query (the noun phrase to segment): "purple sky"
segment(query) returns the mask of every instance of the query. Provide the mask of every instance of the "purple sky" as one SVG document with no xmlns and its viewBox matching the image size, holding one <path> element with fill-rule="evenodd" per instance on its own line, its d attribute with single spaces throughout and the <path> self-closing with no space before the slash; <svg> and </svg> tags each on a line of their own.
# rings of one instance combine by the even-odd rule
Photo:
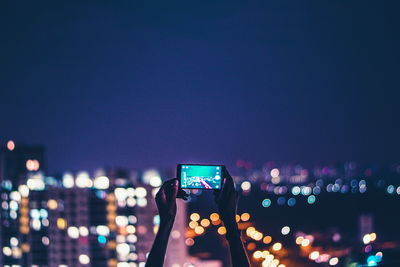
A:
<svg viewBox="0 0 400 267">
<path fill-rule="evenodd" d="M 69 4 L 50 1 L 44 5 L 34 2 L 3 1 L 0 5 L 0 140 L 3 144 L 9 139 L 46 146 L 50 171 L 92 169 L 106 165 L 136 168 L 152 167 L 173 168 L 177 163 L 192 162 L 233 164 L 239 158 L 259 164 L 271 160 L 306 163 L 352 160 L 363 162 L 391 163 L 399 160 L 400 143 L 399 106 L 399 19 L 397 12 L 399 3 L 384 1 L 310 1 L 306 3 L 275 1 L 251 3 L 244 1 L 227 1 L 216 4 L 211 1 L 184 1 L 172 4 L 143 1 L 119 1 Z"/>
</svg>

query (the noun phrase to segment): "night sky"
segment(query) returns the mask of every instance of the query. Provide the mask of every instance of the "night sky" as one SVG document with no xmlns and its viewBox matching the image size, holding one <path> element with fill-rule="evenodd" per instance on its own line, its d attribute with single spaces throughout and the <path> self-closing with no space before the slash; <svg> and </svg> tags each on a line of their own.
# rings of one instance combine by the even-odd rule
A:
<svg viewBox="0 0 400 267">
<path fill-rule="evenodd" d="M 0 143 L 11 139 L 29 144 L 42 144 L 46 147 L 50 172 L 69 170 L 90 170 L 105 166 L 174 168 L 177 163 L 193 162 L 233 164 L 239 158 L 259 165 L 270 160 L 308 164 L 353 160 L 363 163 L 391 163 L 400 161 L 399 79 L 400 63 L 399 1 L 319 1 L 310 1 L 172 1 L 78 1 L 74 4 L 69 1 L 0 1 Z"/>
</svg>

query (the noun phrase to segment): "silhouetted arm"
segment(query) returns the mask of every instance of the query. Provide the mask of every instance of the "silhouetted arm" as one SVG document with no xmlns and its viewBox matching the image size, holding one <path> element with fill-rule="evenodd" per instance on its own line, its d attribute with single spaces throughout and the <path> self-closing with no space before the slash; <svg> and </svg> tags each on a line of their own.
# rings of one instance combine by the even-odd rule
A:
<svg viewBox="0 0 400 267">
<path fill-rule="evenodd" d="M 173 226 L 177 210 L 176 200 L 177 196 L 184 199 L 188 196 L 181 190 L 178 195 L 178 179 L 172 179 L 163 183 L 155 198 L 160 217 L 160 223 L 158 231 L 154 242 L 146 263 L 145 267 L 162 267 L 164 262 L 169 236 Z"/>
<path fill-rule="evenodd" d="M 237 209 L 237 205 L 238 195 L 235 189 L 234 183 L 232 178 L 229 174 L 225 168 L 224 173 L 224 183 L 221 191 L 214 191 L 215 198 L 221 218 L 227 231 L 226 237 L 228 241 L 230 250 L 232 265 L 234 267 L 248 267 L 250 266 L 248 258 L 240 236 L 240 232 L 235 218 Z"/>
<path fill-rule="evenodd" d="M 166 222 L 165 224 L 161 224 L 161 223 L 151 250 L 149 255 L 145 266 L 148 267 L 162 267 L 163 265 L 167 247 L 169 237 L 171 230 L 173 226 L 174 220 L 169 221 L 171 222 Z"/>
<path fill-rule="evenodd" d="M 162 186 L 156 195 L 155 199 L 159 213 L 160 219 L 160 225 L 154 242 L 146 263 L 145 267 L 162 267 L 164 262 L 169 236 L 174 223 L 177 208 L 176 205 L 176 198 L 178 190 L 178 180 L 176 179 L 165 181 Z"/>
</svg>

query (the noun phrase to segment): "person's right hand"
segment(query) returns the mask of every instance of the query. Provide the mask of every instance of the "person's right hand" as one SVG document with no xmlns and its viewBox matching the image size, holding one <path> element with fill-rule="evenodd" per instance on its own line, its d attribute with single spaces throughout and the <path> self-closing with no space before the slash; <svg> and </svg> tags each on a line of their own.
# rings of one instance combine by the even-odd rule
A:
<svg viewBox="0 0 400 267">
<path fill-rule="evenodd" d="M 177 210 L 176 199 L 177 197 L 186 200 L 188 196 L 183 190 L 179 190 L 178 185 L 178 179 L 175 178 L 165 181 L 157 193 L 155 197 L 156 202 L 159 213 L 160 219 L 160 224 L 167 224 L 173 222 L 175 218 Z"/>
<path fill-rule="evenodd" d="M 236 219 L 235 219 L 237 211 L 238 195 L 235 189 L 235 185 L 233 180 L 226 168 L 224 167 L 223 171 L 223 175 L 224 179 L 222 189 L 214 191 L 215 200 L 217 205 L 220 216 L 226 227 L 237 227 Z"/>
</svg>

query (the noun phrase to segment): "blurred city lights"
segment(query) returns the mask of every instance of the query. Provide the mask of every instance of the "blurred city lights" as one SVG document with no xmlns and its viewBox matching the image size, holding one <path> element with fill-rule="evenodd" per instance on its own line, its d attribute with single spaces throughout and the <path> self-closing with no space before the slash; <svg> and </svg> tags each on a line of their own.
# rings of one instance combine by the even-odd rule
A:
<svg viewBox="0 0 400 267">
<path fill-rule="evenodd" d="M 286 235 L 290 233 L 290 227 L 289 226 L 285 226 L 281 229 L 281 233 L 284 235 Z"/>
<path fill-rule="evenodd" d="M 278 251 L 281 250 L 282 246 L 282 244 L 278 242 L 276 243 L 272 246 L 272 248 L 274 251 Z"/>
<path fill-rule="evenodd" d="M 329 260 L 329 265 L 333 266 L 338 264 L 339 263 L 339 259 L 336 257 L 334 257 Z"/>
<path fill-rule="evenodd" d="M 249 181 L 245 181 L 241 183 L 241 187 L 243 191 L 249 191 L 251 188 L 251 183 Z"/>
<path fill-rule="evenodd" d="M 15 145 L 14 141 L 10 140 L 9 140 L 6 145 L 8 150 L 11 151 L 13 151 L 15 149 Z"/>
</svg>

